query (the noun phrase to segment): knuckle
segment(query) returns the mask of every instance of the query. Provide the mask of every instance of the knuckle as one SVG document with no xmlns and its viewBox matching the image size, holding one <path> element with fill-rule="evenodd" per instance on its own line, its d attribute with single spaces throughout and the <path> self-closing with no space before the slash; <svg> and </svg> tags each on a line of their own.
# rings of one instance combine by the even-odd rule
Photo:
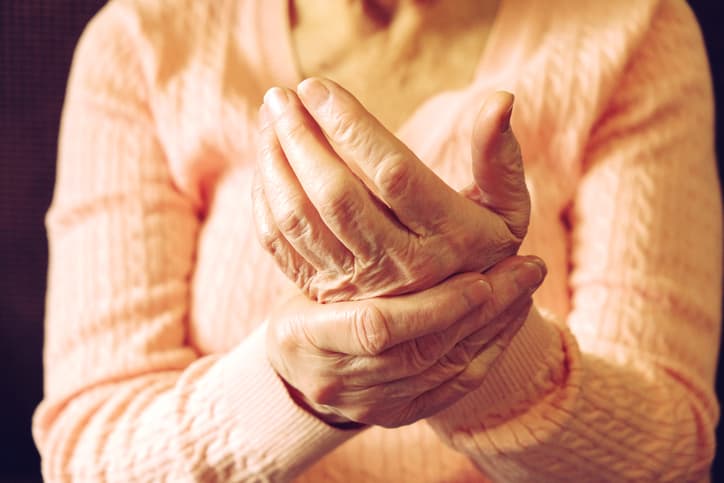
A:
<svg viewBox="0 0 724 483">
<path fill-rule="evenodd" d="M 310 134 L 310 130 L 300 115 L 292 113 L 285 117 L 282 126 L 284 136 L 294 144 L 303 144 Z"/>
<path fill-rule="evenodd" d="M 362 207 L 359 204 L 354 192 L 346 188 L 344 183 L 328 182 L 321 190 L 321 196 L 324 201 L 319 207 L 319 212 L 323 219 L 331 219 L 347 221 L 354 220 L 355 216 L 359 216 Z"/>
<path fill-rule="evenodd" d="M 410 192 L 413 173 L 411 165 L 405 157 L 400 153 L 391 153 L 380 161 L 375 181 L 380 190 L 388 196 L 395 198 L 399 198 L 404 196 Z"/>
<path fill-rule="evenodd" d="M 487 370 L 479 370 L 465 371 L 458 377 L 457 382 L 459 388 L 461 392 L 466 393 L 476 390 L 481 384 L 484 378 L 487 373 Z"/>
<path fill-rule="evenodd" d="M 468 349 L 467 344 L 463 343 L 460 343 L 438 361 L 438 365 L 443 373 L 449 376 L 454 376 L 459 374 L 464 371 L 471 361 L 472 359 L 472 355 Z"/>
<path fill-rule="evenodd" d="M 332 380 L 317 380 L 304 394 L 314 403 L 318 405 L 333 405 L 337 400 L 337 396 L 339 392 L 340 388 L 338 383 Z"/>
<path fill-rule="evenodd" d="M 353 112 L 345 111 L 337 114 L 334 119 L 334 126 L 332 130 L 332 137 L 335 141 L 352 149 L 358 149 L 368 147 L 368 138 L 362 126 L 358 121 L 358 115 Z"/>
<path fill-rule="evenodd" d="M 301 240 L 310 234 L 311 228 L 308 218 L 304 215 L 300 209 L 289 209 L 277 220 L 277 224 L 280 229 L 290 241 Z"/>
<path fill-rule="evenodd" d="M 371 302 L 367 302 L 354 312 L 354 325 L 360 346 L 365 353 L 372 356 L 379 355 L 388 345 L 391 339 L 391 333 L 388 319 L 379 307 Z"/>
<path fill-rule="evenodd" d="M 478 378 L 462 373 L 454 382 L 454 388 L 458 395 L 462 396 L 477 389 L 481 382 Z"/>
<path fill-rule="evenodd" d="M 437 362 L 440 356 L 441 350 L 443 343 L 442 337 L 438 334 L 432 334 L 414 339 L 410 342 L 408 353 L 409 360 L 412 367 L 418 370 L 423 370 L 431 366 Z"/>
</svg>

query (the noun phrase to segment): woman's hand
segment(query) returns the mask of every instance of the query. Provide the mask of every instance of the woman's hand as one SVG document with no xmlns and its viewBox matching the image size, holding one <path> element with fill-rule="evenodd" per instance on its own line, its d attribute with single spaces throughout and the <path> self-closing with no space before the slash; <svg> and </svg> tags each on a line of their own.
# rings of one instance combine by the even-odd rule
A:
<svg viewBox="0 0 724 483">
<path fill-rule="evenodd" d="M 406 293 L 428 288 L 456 273 L 483 271 L 516 252 L 528 227 L 530 204 L 524 178 L 518 145 L 508 125 L 513 101 L 511 94 L 497 93 L 484 105 L 474 127 L 472 158 L 474 183 L 462 193 L 455 192 L 431 171 L 411 151 L 371 115 L 352 95 L 329 80 L 309 79 L 298 87 L 299 97 L 294 92 L 276 87 L 268 92 L 260 113 L 262 120 L 261 145 L 254 196 L 256 222 L 261 241 L 274 256 L 281 269 L 312 299 L 325 302 Z"/>
<path fill-rule="evenodd" d="M 545 277 L 545 267 L 541 261 L 532 257 L 510 257 L 483 275 L 471 273 L 457 275 L 432 288 L 413 294 L 320 305 L 299 294 L 270 317 L 267 335 L 267 349 L 270 361 L 300 405 L 329 423 L 355 422 L 388 427 L 402 426 L 432 415 L 450 405 L 480 385 L 488 370 L 524 322 L 531 307 L 531 295 Z"/>
</svg>

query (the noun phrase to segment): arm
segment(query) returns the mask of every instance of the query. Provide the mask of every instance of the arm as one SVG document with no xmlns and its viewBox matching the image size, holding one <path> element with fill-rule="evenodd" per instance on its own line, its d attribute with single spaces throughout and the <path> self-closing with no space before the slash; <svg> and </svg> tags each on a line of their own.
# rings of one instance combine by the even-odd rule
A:
<svg viewBox="0 0 724 483">
<path fill-rule="evenodd" d="M 119 3 L 113 3 L 90 24 L 79 45 L 70 79 L 62 125 L 56 193 L 47 221 L 51 252 L 45 347 L 45 397 L 33 420 L 34 436 L 43 458 L 43 473 L 46 481 L 134 481 L 167 480 L 241 481 L 255 478 L 286 480 L 327 451 L 356 433 L 334 430 L 297 407 L 267 361 L 263 327 L 226 355 L 199 357 L 185 340 L 197 235 L 201 224 L 194 205 L 174 187 L 162 150 L 156 138 L 139 52 L 143 50 L 132 23 Z"/>
<path fill-rule="evenodd" d="M 485 472 L 504 481 L 693 481 L 706 475 L 714 453 L 714 430 L 719 414 L 713 384 L 720 330 L 721 270 L 721 208 L 713 150 L 711 88 L 700 35 L 688 13 L 682 23 L 683 2 L 663 7 L 617 88 L 605 114 L 596 127 L 586 153 L 585 170 L 569 214 L 572 233 L 572 309 L 564 328 L 534 312 L 479 390 L 429 420 L 441 437 L 454 447 L 470 456 Z"/>
</svg>

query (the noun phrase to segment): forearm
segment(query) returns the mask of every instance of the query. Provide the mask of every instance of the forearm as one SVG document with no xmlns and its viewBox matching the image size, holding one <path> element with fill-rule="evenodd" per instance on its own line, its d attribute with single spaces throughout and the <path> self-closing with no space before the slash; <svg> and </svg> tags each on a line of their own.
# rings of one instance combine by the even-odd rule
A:
<svg viewBox="0 0 724 483">
<path fill-rule="evenodd" d="M 480 388 L 448 409 L 430 419 L 431 425 L 446 442 L 467 455 L 488 475 L 501 481 L 591 481 L 591 475 L 602 481 L 693 481 L 704 476 L 713 457 L 714 445 L 713 428 L 718 414 L 714 397 L 696 378 L 682 373 L 676 375 L 664 366 L 620 352 L 619 359 L 581 352 L 575 337 L 568 331 L 534 313 Z"/>
<path fill-rule="evenodd" d="M 139 481 L 162 480 L 245 481 L 252 479 L 286 481 L 327 452 L 356 433 L 337 430 L 321 422 L 296 406 L 267 362 L 263 326 L 234 350 L 223 356 L 210 356 L 199 359 L 182 371 L 159 372 L 89 387 L 68 401 L 46 399 L 34 418 L 34 433 L 43 454 L 43 473 L 46 481 Z"/>
</svg>

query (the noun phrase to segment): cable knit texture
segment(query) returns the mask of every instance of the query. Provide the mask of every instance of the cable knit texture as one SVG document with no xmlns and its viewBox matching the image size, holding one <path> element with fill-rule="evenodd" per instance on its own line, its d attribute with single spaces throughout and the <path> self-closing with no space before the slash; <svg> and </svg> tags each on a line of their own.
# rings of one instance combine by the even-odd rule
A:
<svg viewBox="0 0 724 483">
<path fill-rule="evenodd" d="M 681 482 L 705 479 L 714 451 L 718 406 L 713 389 L 720 330 L 721 265 L 721 206 L 713 148 L 712 91 L 701 36 L 692 13 L 682 0 L 546 0 L 504 0 L 474 79 L 464 90 L 440 93 L 422 104 L 396 133 L 452 187 L 470 183 L 469 141 L 474 117 L 485 95 L 501 88 L 517 95 L 512 125 L 521 142 L 534 207 L 532 224 L 522 252 L 539 254 L 549 265 L 549 277 L 535 297 L 542 316 L 531 316 L 480 388 L 431 419 L 398 429 L 336 430 L 296 406 L 266 359 L 263 318 L 293 289 L 255 239 L 249 190 L 257 142 L 256 111 L 265 90 L 272 85 L 293 86 L 300 80 L 291 50 L 286 0 L 112 0 L 88 26 L 76 51 L 62 122 L 56 193 L 47 218 L 51 261 L 46 325 L 45 396 L 34 417 L 33 428 L 47 481 L 380 481 Z"/>
</svg>

